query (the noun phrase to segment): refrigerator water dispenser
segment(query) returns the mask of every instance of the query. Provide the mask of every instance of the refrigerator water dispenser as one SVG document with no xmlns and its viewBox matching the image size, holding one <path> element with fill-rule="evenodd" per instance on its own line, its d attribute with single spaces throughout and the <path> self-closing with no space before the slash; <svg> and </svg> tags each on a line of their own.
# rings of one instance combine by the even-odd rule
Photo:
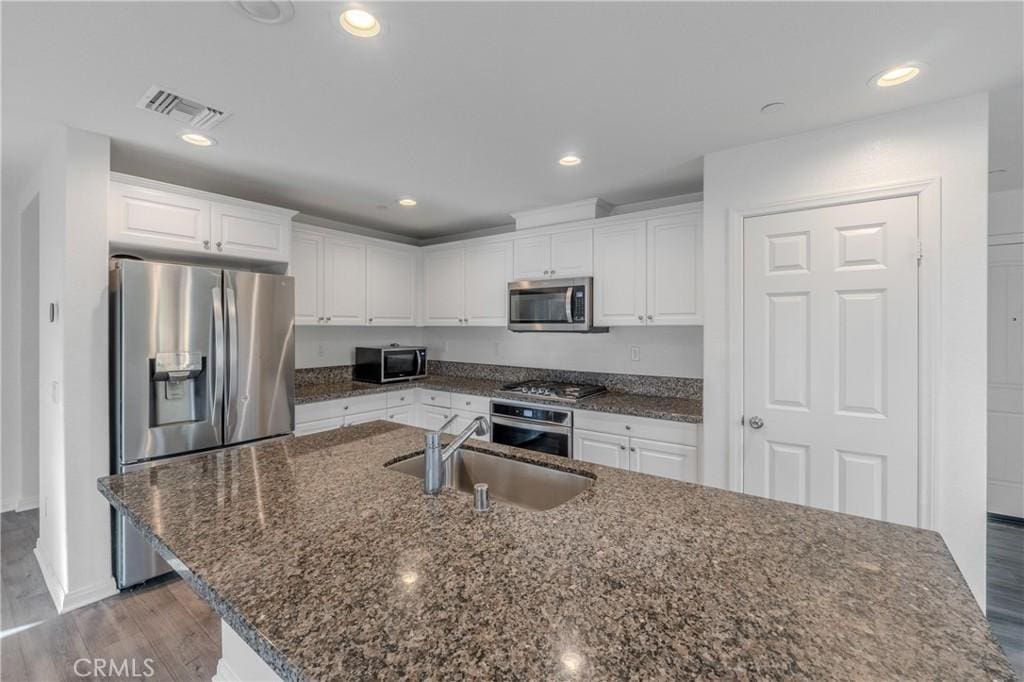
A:
<svg viewBox="0 0 1024 682">
<path fill-rule="evenodd" d="M 200 352 L 164 352 L 151 359 L 151 426 L 155 426 L 194 421 L 202 421 L 206 419 L 206 382 L 200 379 L 205 371 L 206 359 Z"/>
</svg>

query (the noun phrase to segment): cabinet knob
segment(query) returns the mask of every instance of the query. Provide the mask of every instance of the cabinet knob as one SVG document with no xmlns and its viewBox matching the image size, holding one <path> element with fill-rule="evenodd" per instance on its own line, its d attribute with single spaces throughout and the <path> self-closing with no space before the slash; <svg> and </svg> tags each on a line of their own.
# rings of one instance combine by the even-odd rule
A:
<svg viewBox="0 0 1024 682">
<path fill-rule="evenodd" d="M 435 401 L 436 399 L 436 397 L 435 396 L 431 396 L 430 399 L 431 401 Z"/>
<path fill-rule="evenodd" d="M 466 406 L 471 406 L 471 402 L 470 401 L 466 401 Z"/>
<path fill-rule="evenodd" d="M 332 320 L 332 317 L 328 316 L 326 319 L 328 322 Z"/>
<path fill-rule="evenodd" d="M 630 447 L 630 451 L 632 452 L 636 452 L 636 448 L 634 447 Z"/>
<path fill-rule="evenodd" d="M 548 270 L 544 270 L 543 273 L 544 275 L 548 275 L 549 273 L 549 271 Z"/>
<path fill-rule="evenodd" d="M 203 240 L 203 245 L 204 249 L 209 250 L 210 246 L 210 241 L 208 240 Z"/>
<path fill-rule="evenodd" d="M 556 274 L 556 271 L 555 270 L 551 270 L 550 273 L 552 275 Z"/>
<path fill-rule="evenodd" d="M 400 396 L 400 401 L 405 401 L 406 398 L 403 395 L 401 398 Z"/>
<path fill-rule="evenodd" d="M 631 426 L 629 425 L 625 425 L 625 430 L 631 430 Z"/>
<path fill-rule="evenodd" d="M 643 321 L 644 318 L 643 315 L 638 315 L 638 320 Z"/>
<path fill-rule="evenodd" d="M 346 405 L 343 409 L 347 411 L 349 408 L 350 407 Z"/>
<path fill-rule="evenodd" d="M 222 243 L 223 242 L 220 241 L 216 242 L 216 247 L 217 245 L 218 250 L 222 250 Z"/>
<path fill-rule="evenodd" d="M 647 315 L 647 320 L 653 320 L 653 315 Z"/>
<path fill-rule="evenodd" d="M 371 318 L 373 317 L 369 318 L 368 322 L 371 323 L 373 322 L 373 318 Z"/>
<path fill-rule="evenodd" d="M 622 445 L 620 445 L 620 450 L 625 450 L 626 448 L 626 446 Z"/>
<path fill-rule="evenodd" d="M 396 415 L 392 414 L 390 415 L 389 416 L 390 419 L 394 419 Z"/>
</svg>

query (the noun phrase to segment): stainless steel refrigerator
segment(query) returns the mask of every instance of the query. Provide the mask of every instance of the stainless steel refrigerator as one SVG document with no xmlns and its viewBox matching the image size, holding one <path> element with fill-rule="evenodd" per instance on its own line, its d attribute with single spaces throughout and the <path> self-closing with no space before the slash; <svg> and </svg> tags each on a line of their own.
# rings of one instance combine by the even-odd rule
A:
<svg viewBox="0 0 1024 682">
<path fill-rule="evenodd" d="M 112 472 L 123 473 L 160 464 L 191 454 L 291 433 L 294 428 L 294 279 L 286 276 L 126 259 L 112 259 L 111 271 Z M 171 570 L 168 565 L 156 554 L 122 514 L 114 514 L 114 570 L 119 588 L 128 587 Z"/>
</svg>

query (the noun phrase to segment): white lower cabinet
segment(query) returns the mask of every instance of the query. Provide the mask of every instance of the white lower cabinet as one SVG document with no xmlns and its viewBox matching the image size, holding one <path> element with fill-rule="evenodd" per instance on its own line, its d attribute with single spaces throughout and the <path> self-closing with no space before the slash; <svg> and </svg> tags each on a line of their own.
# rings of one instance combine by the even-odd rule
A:
<svg viewBox="0 0 1024 682">
<path fill-rule="evenodd" d="M 400 407 L 389 407 L 387 411 L 387 420 L 393 422 L 411 426 L 418 426 L 418 422 L 414 404 Z"/>
<path fill-rule="evenodd" d="M 345 426 L 349 426 L 379 419 L 385 419 L 387 415 L 387 399 L 384 393 L 298 405 L 295 412 L 295 435 L 300 436 Z"/>
<path fill-rule="evenodd" d="M 628 437 L 589 431 L 574 428 L 573 435 L 573 457 L 578 460 L 621 469 L 629 469 L 629 458 L 628 453 L 629 441 Z"/>
<path fill-rule="evenodd" d="M 477 440 L 490 441 L 489 427 L 490 427 L 489 415 L 484 413 L 453 409 L 456 418 L 445 432 L 455 435 L 460 433 L 469 426 L 472 421 L 478 417 L 483 417 L 488 425 L 488 433 L 484 436 L 479 436 L 474 433 L 470 438 Z"/>
<path fill-rule="evenodd" d="M 451 416 L 451 412 L 450 408 L 423 404 L 420 409 L 420 421 L 419 426 L 425 429 L 436 430 L 440 428 Z"/>
<path fill-rule="evenodd" d="M 573 457 L 582 461 L 688 482 L 699 482 L 699 429 L 697 425 L 672 421 L 576 410 L 574 414 L 574 432 Z"/>
<path fill-rule="evenodd" d="M 299 436 L 303 436 L 311 434 L 330 430 L 344 426 L 344 417 L 323 419 L 300 422 L 297 410 L 294 435 Z"/>
<path fill-rule="evenodd" d="M 377 420 L 383 420 L 387 418 L 387 413 L 385 409 L 380 409 L 356 414 L 350 414 L 345 417 L 344 426 L 351 426 Z"/>
</svg>

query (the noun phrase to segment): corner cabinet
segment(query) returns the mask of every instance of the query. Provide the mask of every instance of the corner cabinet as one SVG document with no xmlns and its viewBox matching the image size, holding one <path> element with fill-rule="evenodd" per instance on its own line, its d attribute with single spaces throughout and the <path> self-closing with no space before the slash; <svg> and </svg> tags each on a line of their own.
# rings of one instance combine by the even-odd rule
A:
<svg viewBox="0 0 1024 682">
<path fill-rule="evenodd" d="M 209 255 L 224 259 L 260 263 L 288 263 L 290 259 L 291 219 L 295 212 L 126 175 L 112 174 L 109 189 L 108 238 L 111 245 L 148 254 Z"/>
<path fill-rule="evenodd" d="M 451 248 L 428 251 L 423 256 L 423 321 L 425 326 L 505 326 L 507 322 L 507 284 L 512 275 L 513 257 L 513 243 L 505 241 L 481 244 L 464 248 Z"/>
<path fill-rule="evenodd" d="M 702 324 L 702 218 L 700 212 L 692 210 L 687 213 L 597 228 L 594 232 L 595 324 L 601 326 L 697 325 Z"/>
</svg>

